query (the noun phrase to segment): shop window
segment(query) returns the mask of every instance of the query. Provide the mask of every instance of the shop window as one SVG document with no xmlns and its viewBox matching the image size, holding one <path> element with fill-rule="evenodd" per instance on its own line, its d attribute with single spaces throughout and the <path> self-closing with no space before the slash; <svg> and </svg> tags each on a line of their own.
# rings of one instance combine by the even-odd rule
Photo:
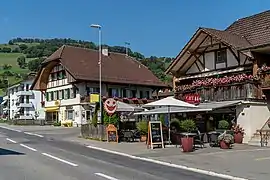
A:
<svg viewBox="0 0 270 180">
<path fill-rule="evenodd" d="M 132 90 L 131 92 L 132 94 L 132 98 L 136 98 L 136 95 L 137 91 L 136 90 Z"/>
<path fill-rule="evenodd" d="M 144 98 L 143 91 L 140 91 L 140 95 L 139 98 Z"/>
<path fill-rule="evenodd" d="M 146 99 L 150 99 L 150 93 L 151 92 L 147 91 L 144 93 L 146 94 L 145 97 Z"/>
<path fill-rule="evenodd" d="M 67 120 L 74 120 L 74 110 L 66 110 L 66 114 Z"/>
</svg>

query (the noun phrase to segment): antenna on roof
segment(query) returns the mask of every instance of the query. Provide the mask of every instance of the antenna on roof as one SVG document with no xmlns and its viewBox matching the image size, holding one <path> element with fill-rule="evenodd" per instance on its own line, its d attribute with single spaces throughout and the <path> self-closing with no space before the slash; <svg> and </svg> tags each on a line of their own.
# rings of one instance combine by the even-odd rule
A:
<svg viewBox="0 0 270 180">
<path fill-rule="evenodd" d="M 129 42 L 125 42 L 126 55 L 127 57 L 128 55 L 128 46 L 131 44 Z"/>
</svg>

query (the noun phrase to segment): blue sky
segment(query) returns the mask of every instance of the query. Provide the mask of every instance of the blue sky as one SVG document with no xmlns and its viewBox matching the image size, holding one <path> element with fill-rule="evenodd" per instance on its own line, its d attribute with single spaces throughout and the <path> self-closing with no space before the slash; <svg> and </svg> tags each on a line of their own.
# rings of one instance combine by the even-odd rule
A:
<svg viewBox="0 0 270 180">
<path fill-rule="evenodd" d="M 130 48 L 134 51 L 140 52 L 147 56 L 168 56 L 175 57 L 199 26 L 223 29 L 230 25 L 234 20 L 270 9 L 270 0 L 228 0 L 224 1 L 214 0 L 132 0 L 47 0 L 7 0 L 1 2 L 0 9 L 0 43 L 5 43 L 12 38 L 19 37 L 52 38 L 70 38 L 98 42 L 97 31 L 88 27 L 92 23 L 97 23 L 103 26 L 103 43 L 111 45 L 124 45 L 124 42 L 130 42 Z"/>
</svg>

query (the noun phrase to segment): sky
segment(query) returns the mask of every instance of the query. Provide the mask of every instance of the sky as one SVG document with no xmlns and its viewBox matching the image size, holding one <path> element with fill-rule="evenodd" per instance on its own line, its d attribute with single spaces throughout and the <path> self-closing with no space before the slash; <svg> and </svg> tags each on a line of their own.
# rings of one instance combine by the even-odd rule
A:
<svg viewBox="0 0 270 180">
<path fill-rule="evenodd" d="M 270 0 L 163 0 L 62 0 L 7 0 L 1 2 L 0 9 L 0 43 L 7 43 L 10 39 L 18 37 L 27 38 L 68 38 L 91 41 L 98 43 L 98 33 L 96 29 L 90 28 L 90 24 L 98 24 L 102 26 L 102 44 L 125 46 L 124 42 L 129 42 L 131 50 L 139 52 L 147 56 L 156 56 L 175 57 L 180 51 L 199 27 L 205 27 L 214 28 L 222 30 L 238 19 L 270 9 Z"/>
</svg>

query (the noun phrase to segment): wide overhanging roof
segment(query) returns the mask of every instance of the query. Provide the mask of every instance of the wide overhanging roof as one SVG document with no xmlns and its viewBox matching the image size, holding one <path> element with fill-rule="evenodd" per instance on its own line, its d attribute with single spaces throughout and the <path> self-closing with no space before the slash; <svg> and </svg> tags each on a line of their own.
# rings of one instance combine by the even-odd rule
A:
<svg viewBox="0 0 270 180">
<path fill-rule="evenodd" d="M 225 101 L 221 102 L 218 102 L 202 103 L 195 108 L 190 108 L 172 107 L 166 107 L 158 108 L 147 111 L 136 113 L 133 115 L 144 115 L 159 114 L 176 113 L 194 112 L 206 112 L 213 111 L 220 108 L 224 108 L 240 104 L 242 102 L 240 101 Z"/>
</svg>

